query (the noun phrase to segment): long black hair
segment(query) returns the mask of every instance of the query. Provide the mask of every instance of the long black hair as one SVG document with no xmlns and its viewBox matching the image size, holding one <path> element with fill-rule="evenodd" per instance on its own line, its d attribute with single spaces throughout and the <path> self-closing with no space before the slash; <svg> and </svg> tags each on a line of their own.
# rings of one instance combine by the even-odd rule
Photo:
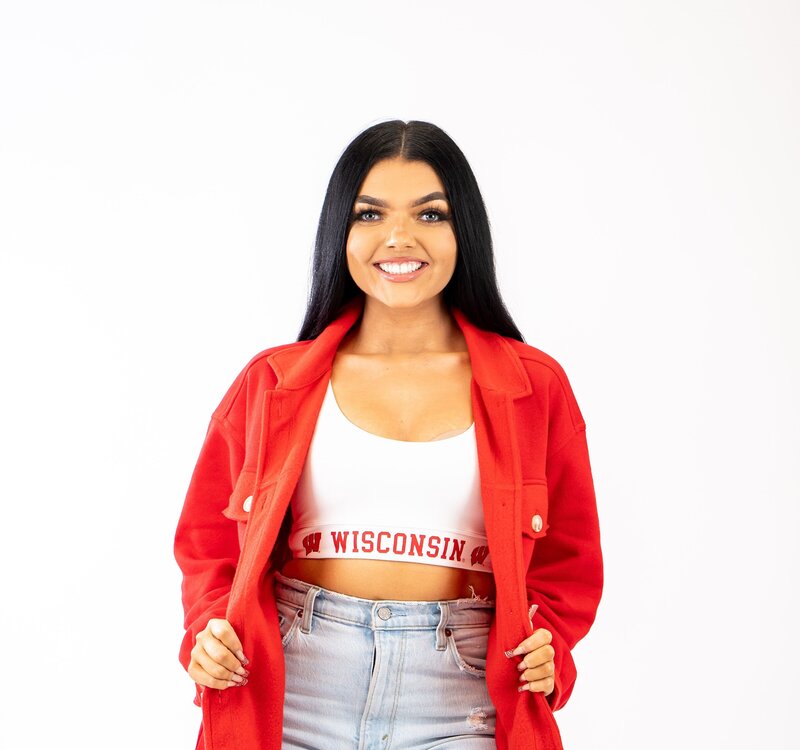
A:
<svg viewBox="0 0 800 750">
<path fill-rule="evenodd" d="M 347 302 L 364 293 L 354 282 L 347 267 L 346 246 L 357 191 L 373 165 L 382 160 L 399 157 L 428 163 L 439 176 L 449 201 L 457 249 L 456 263 L 453 275 L 443 291 L 445 305 L 459 308 L 475 326 L 525 342 L 503 302 L 497 284 L 490 227 L 485 205 L 473 172 L 460 148 L 441 128 L 429 122 L 392 120 L 373 125 L 362 132 L 344 149 L 331 175 L 322 208 L 316 236 L 312 270 L 312 281 L 304 320 L 297 341 L 313 339 L 336 317 Z"/>
</svg>

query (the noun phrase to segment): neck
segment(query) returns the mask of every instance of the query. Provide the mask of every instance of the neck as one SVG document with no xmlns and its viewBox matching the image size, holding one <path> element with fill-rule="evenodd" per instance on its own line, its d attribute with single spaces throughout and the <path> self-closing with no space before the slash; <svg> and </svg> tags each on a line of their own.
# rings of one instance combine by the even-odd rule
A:
<svg viewBox="0 0 800 750">
<path fill-rule="evenodd" d="M 434 352 L 466 351 L 466 345 L 460 328 L 439 296 L 412 307 L 391 307 L 371 297 L 366 297 L 361 323 L 346 336 L 339 349 L 348 353 L 357 354 L 405 355 Z"/>
</svg>

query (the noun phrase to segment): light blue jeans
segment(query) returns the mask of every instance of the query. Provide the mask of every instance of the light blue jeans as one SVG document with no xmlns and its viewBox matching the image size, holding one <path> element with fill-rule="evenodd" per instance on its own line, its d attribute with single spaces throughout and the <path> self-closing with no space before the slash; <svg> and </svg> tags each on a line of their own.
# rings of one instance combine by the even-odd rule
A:
<svg viewBox="0 0 800 750">
<path fill-rule="evenodd" d="M 494 750 L 496 712 L 486 688 L 485 669 L 488 634 L 496 603 L 476 597 L 441 601 L 372 600 L 353 597 L 274 572 L 275 591 L 286 666 L 283 743 L 285 750 Z"/>
</svg>

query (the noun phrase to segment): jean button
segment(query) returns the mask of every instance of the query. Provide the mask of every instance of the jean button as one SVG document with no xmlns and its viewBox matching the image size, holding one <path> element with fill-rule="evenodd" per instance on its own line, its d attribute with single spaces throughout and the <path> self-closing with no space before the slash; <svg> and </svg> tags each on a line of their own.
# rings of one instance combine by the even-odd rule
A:
<svg viewBox="0 0 800 750">
<path fill-rule="evenodd" d="M 391 616 L 391 610 L 387 607 L 383 606 L 378 609 L 377 613 L 379 617 L 383 620 L 388 620 Z"/>
</svg>

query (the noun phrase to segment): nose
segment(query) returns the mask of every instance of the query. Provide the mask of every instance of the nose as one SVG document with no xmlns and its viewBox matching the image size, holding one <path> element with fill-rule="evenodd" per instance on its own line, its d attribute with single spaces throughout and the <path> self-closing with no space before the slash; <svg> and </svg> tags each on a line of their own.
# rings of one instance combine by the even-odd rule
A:
<svg viewBox="0 0 800 750">
<path fill-rule="evenodd" d="M 412 233 L 407 230 L 404 219 L 399 219 L 391 224 L 389 232 L 386 239 L 386 245 L 389 247 L 395 247 L 400 244 L 406 247 L 413 246 L 415 243 Z"/>
</svg>

